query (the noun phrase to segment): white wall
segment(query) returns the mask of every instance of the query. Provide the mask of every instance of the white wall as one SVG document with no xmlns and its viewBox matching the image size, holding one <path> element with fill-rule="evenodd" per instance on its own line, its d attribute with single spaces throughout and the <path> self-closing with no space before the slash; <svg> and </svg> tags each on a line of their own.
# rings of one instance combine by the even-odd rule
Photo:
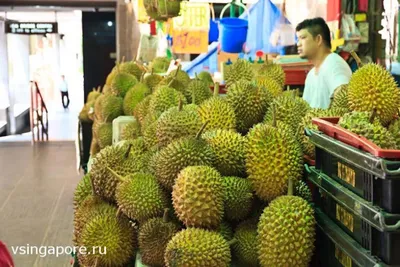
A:
<svg viewBox="0 0 400 267">
<path fill-rule="evenodd" d="M 8 90 L 8 66 L 7 45 L 7 40 L 4 27 L 5 27 L 5 22 L 0 19 L 0 110 L 6 108 L 10 105 L 9 101 Z"/>
</svg>

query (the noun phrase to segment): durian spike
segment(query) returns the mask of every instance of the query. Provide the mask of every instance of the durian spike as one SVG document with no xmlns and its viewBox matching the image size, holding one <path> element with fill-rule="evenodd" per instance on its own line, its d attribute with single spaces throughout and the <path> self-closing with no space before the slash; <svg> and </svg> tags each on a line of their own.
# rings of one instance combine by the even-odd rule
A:
<svg viewBox="0 0 400 267">
<path fill-rule="evenodd" d="M 195 138 L 198 139 L 200 138 L 206 126 L 208 125 L 209 121 L 207 120 L 202 126 L 196 135 Z"/>
<path fill-rule="evenodd" d="M 214 97 L 218 97 L 219 95 L 219 84 L 217 81 L 214 85 Z"/>
<path fill-rule="evenodd" d="M 181 96 L 179 99 L 178 107 L 178 111 L 182 111 L 183 106 L 183 102 Z"/>
<path fill-rule="evenodd" d="M 98 86 L 97 88 L 97 92 L 101 92 L 101 86 Z"/>
<path fill-rule="evenodd" d="M 163 222 L 166 223 L 169 221 L 169 215 L 168 217 L 169 208 L 165 208 L 164 211 L 163 218 Z"/>
<path fill-rule="evenodd" d="M 272 125 L 275 129 L 277 126 L 276 111 L 275 106 L 276 105 L 272 105 Z"/>
<path fill-rule="evenodd" d="M 372 124 L 374 121 L 377 114 L 377 110 L 378 109 L 374 108 L 369 119 L 369 122 Z"/>
<path fill-rule="evenodd" d="M 289 178 L 288 181 L 288 196 L 293 196 L 294 190 L 294 183 L 292 178 Z"/>
<path fill-rule="evenodd" d="M 361 60 L 355 51 L 354 50 L 350 52 L 352 56 L 355 60 L 358 66 L 358 67 L 362 67 L 363 65 Z"/>
<path fill-rule="evenodd" d="M 107 169 L 121 182 L 125 181 L 125 178 L 118 174 L 113 170 L 107 166 Z"/>
<path fill-rule="evenodd" d="M 130 153 L 131 147 L 132 149 L 132 144 L 130 144 L 129 143 L 128 148 L 124 156 L 125 158 L 126 159 L 127 159 Z"/>
</svg>

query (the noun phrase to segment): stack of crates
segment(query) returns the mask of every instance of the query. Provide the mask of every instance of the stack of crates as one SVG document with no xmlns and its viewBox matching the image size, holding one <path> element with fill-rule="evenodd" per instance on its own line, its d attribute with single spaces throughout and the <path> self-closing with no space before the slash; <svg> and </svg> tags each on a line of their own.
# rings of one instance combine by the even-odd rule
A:
<svg viewBox="0 0 400 267">
<path fill-rule="evenodd" d="M 305 172 L 312 191 L 315 206 L 317 225 L 316 256 L 316 266 L 340 266 L 351 267 L 400 266 L 400 151 L 390 151 L 391 160 L 377 155 L 385 155 L 382 150 L 375 153 L 365 152 L 365 140 L 361 140 L 359 146 L 354 138 L 350 140 L 349 136 L 340 136 L 339 132 L 331 133 L 325 127 L 319 127 L 319 131 L 307 131 L 311 142 L 316 146 L 315 153 L 315 166 L 305 165 Z M 396 160 L 395 156 L 396 152 L 399 156 Z"/>
</svg>

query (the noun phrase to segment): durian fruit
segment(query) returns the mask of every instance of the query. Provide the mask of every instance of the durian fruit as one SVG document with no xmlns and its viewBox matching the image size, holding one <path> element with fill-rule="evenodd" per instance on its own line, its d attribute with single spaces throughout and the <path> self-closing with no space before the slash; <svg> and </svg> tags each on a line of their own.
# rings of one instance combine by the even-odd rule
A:
<svg viewBox="0 0 400 267">
<path fill-rule="evenodd" d="M 156 178 L 152 175 L 140 172 L 123 177 L 117 174 L 110 169 L 110 170 L 120 181 L 115 193 L 115 195 L 119 209 L 127 216 L 132 219 L 142 223 L 152 218 L 162 216 L 164 210 L 167 206 L 167 202 L 166 195 L 158 184 Z"/>
<path fill-rule="evenodd" d="M 166 76 L 164 78 L 159 84 L 159 86 L 167 86 L 176 90 L 181 93 L 185 96 L 187 102 L 190 102 L 191 97 L 191 93 L 187 90 L 187 88 L 191 80 L 187 73 L 186 72 L 181 70 L 181 64 L 180 66 L 179 64 L 178 69 L 172 71 Z"/>
<path fill-rule="evenodd" d="M 221 175 L 226 176 L 235 176 L 244 177 L 246 176 L 245 161 L 245 148 L 246 138 L 238 133 L 231 130 L 212 130 L 214 131 L 209 131 L 203 134 L 202 137 L 209 145 L 212 149 L 216 156 L 214 164 L 215 168 L 219 171 Z"/>
<path fill-rule="evenodd" d="M 396 143 L 396 146 L 399 150 L 400 148 L 400 119 L 396 119 L 398 120 L 391 121 L 393 122 L 389 125 L 388 130 L 390 133 L 394 138 Z"/>
<path fill-rule="evenodd" d="M 148 95 L 141 101 L 136 105 L 133 111 L 133 113 L 134 117 L 138 120 L 140 124 L 142 124 L 143 120 L 148 113 L 149 106 L 152 95 Z"/>
<path fill-rule="evenodd" d="M 294 266 L 305 267 L 309 266 L 314 251 L 315 229 L 316 222 L 314 216 L 314 210 L 307 201 L 300 197 L 293 196 L 293 186 L 291 182 L 288 194 L 277 198 L 270 203 L 261 216 L 258 225 L 258 253 L 261 266 Z"/>
<path fill-rule="evenodd" d="M 127 93 L 124 98 L 123 105 L 124 114 L 130 116 L 132 116 L 135 108 L 138 103 L 142 101 L 145 97 L 151 93 L 151 91 L 146 84 L 142 83 L 144 82 L 139 82 L 130 89 Z"/>
<path fill-rule="evenodd" d="M 256 248 L 258 247 L 257 224 L 258 220 L 251 219 L 242 222 L 237 226 L 234 233 L 234 237 L 233 237 L 236 241 L 232 246 L 232 253 L 238 260 L 240 266 L 257 267 L 259 266 L 258 256 L 258 252 Z"/>
<path fill-rule="evenodd" d="M 194 104 L 199 105 L 203 102 L 213 96 L 209 86 L 208 82 L 201 80 L 198 76 L 197 78 L 192 80 L 188 85 L 187 90 L 189 93 L 189 102 L 193 103 Z"/>
<path fill-rule="evenodd" d="M 258 72 L 260 75 L 269 77 L 275 80 L 279 85 L 282 89 L 284 87 L 285 83 L 286 76 L 284 71 L 281 65 L 274 63 L 269 60 L 267 55 L 266 61 L 259 67 Z"/>
<path fill-rule="evenodd" d="M 102 93 L 105 94 L 111 94 L 111 85 L 104 84 L 106 85 L 103 86 Z"/>
<path fill-rule="evenodd" d="M 112 123 L 102 123 L 99 127 L 97 131 L 97 138 L 98 144 L 101 150 L 107 146 L 113 145 L 112 144 L 113 130 Z"/>
<path fill-rule="evenodd" d="M 231 254 L 228 242 L 219 234 L 215 232 L 207 230 L 194 228 L 188 228 L 177 233 L 167 245 L 165 256 L 165 263 L 167 267 L 173 267 L 177 266 L 188 267 L 201 267 L 205 266 L 210 267 L 229 267 L 231 260 Z"/>
<path fill-rule="evenodd" d="M 91 141 L 90 151 L 90 155 L 93 157 L 95 157 L 95 156 L 100 150 L 100 146 L 99 148 L 98 142 L 94 136 Z"/>
<path fill-rule="evenodd" d="M 303 99 L 296 96 L 295 92 L 289 91 L 288 90 L 288 94 L 283 95 L 275 99 L 272 103 L 270 108 L 266 114 L 264 120 L 267 123 L 271 123 L 273 119 L 273 110 L 275 110 L 276 121 L 281 121 L 290 126 L 293 132 L 297 133 L 300 124 L 303 118 L 311 108 L 307 102 Z"/>
<path fill-rule="evenodd" d="M 109 90 L 111 87 L 111 85 L 113 80 L 117 73 L 115 66 L 107 76 L 106 79 L 105 84 L 108 88 Z M 104 92 L 104 87 L 103 89 L 103 94 Z"/>
<path fill-rule="evenodd" d="M 175 140 L 185 137 L 195 136 L 201 127 L 202 123 L 200 118 L 196 110 L 191 105 L 183 106 L 181 101 L 178 107 L 173 107 L 161 114 L 157 121 L 156 133 L 159 147 L 163 147 Z"/>
<path fill-rule="evenodd" d="M 104 121 L 108 122 L 111 122 L 116 118 L 122 115 L 123 113 L 123 99 L 120 97 L 111 95 L 107 95 L 102 99 L 101 106 L 101 117 Z"/>
<path fill-rule="evenodd" d="M 127 73 L 128 73 L 134 76 L 139 81 L 144 73 L 145 73 L 145 70 L 143 66 L 134 61 L 130 61 L 128 62 L 124 62 L 120 64 L 119 68 L 120 72 Z"/>
<path fill-rule="evenodd" d="M 102 117 L 103 111 L 103 103 L 106 96 L 105 94 L 101 94 L 100 96 L 96 98 L 94 106 L 94 113 L 96 114 L 93 116 L 99 120 L 103 120 L 104 118 Z"/>
<path fill-rule="evenodd" d="M 180 99 L 184 105 L 185 104 L 187 103 L 186 97 L 180 92 L 170 87 L 166 86 L 162 86 L 158 88 L 155 91 L 152 95 L 151 99 L 149 103 L 149 107 L 148 112 L 150 113 L 163 112 L 174 106 L 178 106 Z"/>
<path fill-rule="evenodd" d="M 374 63 L 369 63 L 362 66 L 361 61 L 354 52 L 352 54 L 361 68 L 360 68 L 353 73 L 348 85 L 348 100 L 351 111 L 363 111 L 372 112 L 370 111 L 376 108 L 377 116 L 383 125 L 388 125 L 394 118 L 398 111 L 398 107 L 400 100 L 400 91 L 398 88 L 393 76 L 381 66 Z"/>
<path fill-rule="evenodd" d="M 218 230 L 216 231 L 228 242 L 232 240 L 233 236 L 234 233 L 232 228 L 230 224 L 224 221 L 222 221 Z"/>
<path fill-rule="evenodd" d="M 92 121 L 92 120 L 89 115 L 90 110 L 94 107 L 95 100 L 89 101 L 91 102 L 86 103 L 82 109 L 79 114 L 79 120 L 83 122 L 88 122 Z"/>
<path fill-rule="evenodd" d="M 343 84 L 336 89 L 333 96 L 332 95 L 333 99 L 331 101 L 330 108 L 337 108 L 344 109 L 348 111 L 350 111 L 347 94 L 348 94 L 348 84 Z"/>
<path fill-rule="evenodd" d="M 87 197 L 93 193 L 90 176 L 90 173 L 85 174 L 83 177 L 79 182 L 76 188 L 75 187 L 73 202 L 74 200 L 74 208 L 77 209 L 80 205 L 86 198 Z"/>
<path fill-rule="evenodd" d="M 290 177 L 296 181 L 302 177 L 303 167 L 303 155 L 301 146 L 294 136 L 283 127 L 276 127 L 276 122 L 271 125 L 258 124 L 253 127 L 248 134 L 248 139 L 246 153 L 246 166 L 248 177 L 257 196 L 262 200 L 267 201 L 271 201 L 287 192 L 287 182 Z"/>
<path fill-rule="evenodd" d="M 91 167 L 91 178 L 93 182 L 93 188 L 97 195 L 110 202 L 115 203 L 115 190 L 119 182 L 118 178 L 109 171 L 110 168 L 123 177 L 141 170 L 142 164 L 136 157 L 130 157 L 130 146 L 127 148 L 123 146 L 108 146 L 98 152 L 93 159 Z"/>
<path fill-rule="evenodd" d="M 115 96 L 121 97 L 124 98 L 126 94 L 132 87 L 138 83 L 138 79 L 135 76 L 128 73 L 122 72 L 118 72 L 114 78 L 111 84 L 111 93 Z"/>
<path fill-rule="evenodd" d="M 283 90 L 283 89 L 282 85 L 275 80 L 275 79 L 270 76 L 266 76 L 261 74 L 255 77 L 255 81 L 257 86 L 263 88 L 267 89 L 272 95 L 272 96 L 277 97 L 282 94 Z"/>
<path fill-rule="evenodd" d="M 96 251 L 96 253 L 88 253 L 84 255 L 84 259 L 83 266 L 125 266 L 135 257 L 135 250 L 137 246 L 136 231 L 131 225 L 129 220 L 124 216 L 119 216 L 117 217 L 115 212 L 111 213 L 111 212 L 95 216 L 89 220 L 84 227 L 81 238 L 81 245 L 87 249 L 87 251 Z"/>
<path fill-rule="evenodd" d="M 167 245 L 174 235 L 179 232 L 180 228 L 176 223 L 170 221 L 168 217 L 168 208 L 164 213 L 164 218 L 154 218 L 150 219 L 140 226 L 138 238 L 139 243 L 139 247 L 141 254 L 141 260 L 143 264 L 151 266 L 164 266 L 164 256 Z"/>
<path fill-rule="evenodd" d="M 386 128 L 381 125 L 379 121 L 374 119 L 377 114 L 376 110 L 372 112 L 353 112 L 345 114 L 342 118 L 341 116 L 338 125 L 356 134 L 364 137 L 374 143 L 378 146 L 383 149 L 395 149 L 397 148 L 395 139 Z"/>
<path fill-rule="evenodd" d="M 250 81 L 241 80 L 228 87 L 227 95 L 227 100 L 230 105 L 234 108 L 236 116 L 237 124 L 237 128 L 238 132 L 245 133 L 255 124 L 262 122 L 264 116 L 267 111 L 269 106 L 272 101 L 272 95 L 266 89 L 257 87 Z"/>
<path fill-rule="evenodd" d="M 225 78 L 224 76 L 226 86 L 229 87 L 233 84 L 241 80 L 249 81 L 253 81 L 255 74 L 251 64 L 248 60 L 238 58 L 232 65 L 231 65 L 228 71 L 226 71 Z"/>
<path fill-rule="evenodd" d="M 117 210 L 116 207 L 104 201 L 100 197 L 96 196 L 91 192 L 80 204 L 74 211 L 74 226 L 73 241 L 76 246 L 81 245 L 81 241 L 82 232 L 87 222 L 97 215 L 112 214 L 116 214 Z"/>
<path fill-rule="evenodd" d="M 206 142 L 200 138 L 201 133 L 204 126 L 203 125 L 196 137 L 190 137 L 181 139 L 174 141 L 160 151 L 156 162 L 155 169 L 156 176 L 159 183 L 169 190 L 171 190 L 180 171 L 189 166 L 212 166 L 215 159 L 215 155 L 212 149 L 208 146 Z"/>
<path fill-rule="evenodd" d="M 197 76 L 197 78 L 207 83 L 208 86 L 210 86 L 214 85 L 214 82 L 212 77 L 210 73 L 206 71 L 201 71 Z"/>
<path fill-rule="evenodd" d="M 137 138 L 141 136 L 141 130 L 139 122 L 136 120 L 126 124 L 123 129 L 121 135 L 122 140 L 132 140 Z"/>
<path fill-rule="evenodd" d="M 143 137 L 139 137 L 135 139 L 126 140 L 122 140 L 114 145 L 119 146 L 120 146 L 124 149 L 128 150 L 129 148 L 129 157 L 133 158 L 137 158 L 136 159 L 142 156 L 147 151 Z"/>
<path fill-rule="evenodd" d="M 100 85 L 97 89 L 95 88 L 90 92 L 89 93 L 87 97 L 87 101 L 86 102 L 88 103 L 96 100 L 101 94 L 100 87 L 101 89 Z"/>
<path fill-rule="evenodd" d="M 158 145 L 157 132 L 157 121 L 160 116 L 161 116 L 162 112 L 158 112 L 154 113 L 148 113 L 144 119 L 143 119 L 141 128 L 143 137 L 147 148 L 150 149 Z"/>
<path fill-rule="evenodd" d="M 190 166 L 182 170 L 179 174 L 173 187 L 172 196 L 174 208 L 180 220 L 188 227 L 193 227 L 213 229 L 218 228 L 222 220 L 224 208 L 223 204 L 224 196 L 222 180 L 221 176 L 214 168 L 207 166 Z"/>
<path fill-rule="evenodd" d="M 306 129 L 309 130 L 318 130 L 318 126 L 312 123 L 313 118 L 334 117 L 340 117 L 347 113 L 347 109 L 339 108 L 322 109 L 314 108 L 309 110 L 305 116 L 303 117 L 299 127 L 299 131 L 298 135 L 301 142 L 302 148 L 303 153 L 313 159 L 315 158 L 315 145 L 310 142 L 309 137 L 305 134 Z"/>
<path fill-rule="evenodd" d="M 166 57 L 155 57 L 151 63 L 151 68 L 152 72 L 157 73 L 166 73 L 169 67 L 170 63 L 171 60 Z"/>
<path fill-rule="evenodd" d="M 154 73 L 152 69 L 152 71 L 150 75 L 145 76 L 143 81 L 151 91 L 152 92 L 154 92 L 155 89 L 162 80 L 163 79 L 162 76 L 159 75 Z"/>
<path fill-rule="evenodd" d="M 312 195 L 311 191 L 309 187 L 304 181 L 300 180 L 295 183 L 294 194 L 296 196 L 298 196 L 304 199 L 309 202 L 312 202 Z"/>
<path fill-rule="evenodd" d="M 182 1 L 174 0 L 167 0 L 169 1 L 163 0 L 157 0 L 157 10 L 158 18 L 162 20 L 167 20 L 170 18 L 176 17 L 179 15 L 180 11 L 180 2 Z"/>
<path fill-rule="evenodd" d="M 232 221 L 240 221 L 246 218 L 250 213 L 253 206 L 253 199 L 254 201 L 253 190 L 250 181 L 247 179 L 236 177 L 223 177 L 224 193 L 224 215 L 227 220 Z"/>
<path fill-rule="evenodd" d="M 235 111 L 231 105 L 223 98 L 219 97 L 219 85 L 220 84 L 216 83 L 214 89 L 214 96 L 206 100 L 199 106 L 198 111 L 200 117 L 203 123 L 208 122 L 208 123 L 205 129 L 206 131 L 220 129 L 232 130 L 236 130 L 236 118 Z"/>
</svg>

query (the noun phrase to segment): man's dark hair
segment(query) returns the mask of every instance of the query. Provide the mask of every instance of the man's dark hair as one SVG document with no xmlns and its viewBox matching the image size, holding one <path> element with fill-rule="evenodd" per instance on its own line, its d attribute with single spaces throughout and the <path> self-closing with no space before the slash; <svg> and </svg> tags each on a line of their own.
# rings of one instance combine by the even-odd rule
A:
<svg viewBox="0 0 400 267">
<path fill-rule="evenodd" d="M 303 29 L 307 29 L 314 38 L 318 35 L 321 35 L 325 43 L 328 48 L 331 48 L 331 43 L 330 30 L 324 19 L 320 17 L 316 18 L 310 19 L 307 19 L 303 21 L 297 25 L 296 30 L 297 32 Z"/>
</svg>

